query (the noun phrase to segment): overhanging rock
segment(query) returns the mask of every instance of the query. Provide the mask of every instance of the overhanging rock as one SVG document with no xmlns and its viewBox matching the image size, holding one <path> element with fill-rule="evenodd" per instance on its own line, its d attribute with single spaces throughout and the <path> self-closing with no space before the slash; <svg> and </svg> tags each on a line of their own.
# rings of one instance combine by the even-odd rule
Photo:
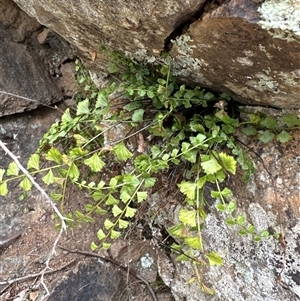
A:
<svg viewBox="0 0 300 301">
<path fill-rule="evenodd" d="M 14 0 L 20 7 L 44 25 L 56 32 L 81 50 L 81 55 L 89 69 L 99 74 L 104 71 L 108 59 L 104 54 L 99 52 L 101 45 L 125 53 L 141 61 L 155 63 L 163 50 L 169 50 L 175 61 L 175 72 L 185 83 L 197 85 L 228 93 L 242 103 L 265 105 L 282 108 L 300 108 L 299 96 L 300 66 L 300 28 L 298 23 L 300 11 L 300 0 L 267 0 L 263 1 L 251 0 L 201 1 L 185 1 L 171 0 L 158 2 L 153 0 L 141 3 L 135 0 L 125 1 L 64 1 L 55 2 L 47 0 Z M 171 39 L 175 43 L 170 47 Z"/>
</svg>

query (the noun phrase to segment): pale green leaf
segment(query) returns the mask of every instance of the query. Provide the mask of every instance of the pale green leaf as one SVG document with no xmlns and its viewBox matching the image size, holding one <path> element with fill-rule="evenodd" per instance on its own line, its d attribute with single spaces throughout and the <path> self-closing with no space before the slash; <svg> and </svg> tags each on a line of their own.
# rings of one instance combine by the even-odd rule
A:
<svg viewBox="0 0 300 301">
<path fill-rule="evenodd" d="M 7 175 L 10 176 L 17 176 L 19 172 L 18 166 L 17 166 L 16 162 L 11 162 L 8 167 L 7 171 Z"/>
<path fill-rule="evenodd" d="M 121 199 L 123 203 L 127 203 L 131 198 L 131 195 L 124 189 L 121 191 L 120 198 Z"/>
<path fill-rule="evenodd" d="M 236 209 L 236 203 L 232 201 L 229 201 L 231 202 L 227 205 L 226 210 L 231 213 Z"/>
<path fill-rule="evenodd" d="M 72 149 L 71 149 L 69 153 L 70 158 L 74 159 L 80 157 L 81 157 L 87 154 L 88 152 L 88 150 L 85 150 L 80 147 L 76 147 Z"/>
<path fill-rule="evenodd" d="M 111 247 L 111 243 L 104 243 L 103 242 L 102 247 L 104 250 L 107 250 Z"/>
<path fill-rule="evenodd" d="M 107 230 L 113 227 L 114 225 L 115 224 L 108 219 L 106 219 L 104 223 L 105 230 L 106 228 Z"/>
<path fill-rule="evenodd" d="M 116 239 L 120 237 L 121 233 L 121 232 L 114 230 L 112 230 L 111 233 L 111 237 L 112 239 Z"/>
<path fill-rule="evenodd" d="M 72 163 L 69 169 L 69 176 L 72 180 L 73 181 L 77 181 L 80 175 L 80 172 L 78 168 L 75 164 L 76 163 Z"/>
<path fill-rule="evenodd" d="M 104 233 L 102 229 L 101 229 L 97 231 L 97 238 L 100 240 L 104 239 L 105 237 L 106 239 L 106 234 Z"/>
<path fill-rule="evenodd" d="M 98 190 L 96 191 L 92 194 L 92 198 L 96 201 L 100 201 L 101 200 L 106 196 L 102 191 Z"/>
<path fill-rule="evenodd" d="M 137 209 L 129 207 L 130 206 L 127 206 L 125 214 L 125 217 L 130 217 L 130 218 L 134 217 L 135 213 L 136 213 Z"/>
<path fill-rule="evenodd" d="M 57 202 L 58 201 L 63 197 L 63 195 L 59 193 L 52 192 L 50 195 L 51 195 L 52 200 Z"/>
<path fill-rule="evenodd" d="M 0 184 L 0 195 L 3 196 L 7 195 L 8 191 L 7 187 L 7 183 L 6 181 Z"/>
<path fill-rule="evenodd" d="M 150 178 L 146 178 L 144 182 L 144 186 L 145 188 L 149 188 L 154 186 L 157 179 L 154 177 L 148 177 Z"/>
<path fill-rule="evenodd" d="M 97 153 L 94 153 L 91 157 L 84 160 L 84 163 L 88 166 L 90 167 L 93 172 L 98 172 L 102 170 L 102 169 L 105 165 L 106 164 L 102 161 Z"/>
<path fill-rule="evenodd" d="M 184 181 L 179 184 L 178 185 L 179 188 L 181 192 L 189 198 L 189 199 L 194 200 L 196 195 L 196 193 L 197 183 L 185 181 Z"/>
<path fill-rule="evenodd" d="M 62 156 L 58 149 L 54 148 L 51 148 L 46 155 L 46 157 L 45 157 L 47 160 L 56 162 L 57 164 L 61 164 L 62 160 Z"/>
<path fill-rule="evenodd" d="M 99 214 L 100 215 L 106 215 L 107 214 L 107 210 L 103 209 L 98 205 L 95 209 L 95 213 Z"/>
<path fill-rule="evenodd" d="M 137 191 L 137 197 L 138 203 L 139 203 L 147 199 L 148 193 L 145 191 L 141 192 L 143 191 L 139 191 L 138 193 Z"/>
<path fill-rule="evenodd" d="M 67 108 L 61 118 L 62 122 L 63 123 L 67 123 L 65 124 L 70 123 L 74 120 L 73 119 L 71 116 L 70 111 L 70 110 L 71 109 Z"/>
<path fill-rule="evenodd" d="M 107 69 L 109 73 L 115 73 L 119 71 L 119 69 L 118 65 L 114 62 L 110 62 L 108 65 Z"/>
<path fill-rule="evenodd" d="M 206 181 L 207 181 L 206 176 L 202 176 L 204 177 L 200 177 L 197 181 L 196 184 L 197 182 L 197 188 L 200 189 L 205 185 Z"/>
<path fill-rule="evenodd" d="M 119 228 L 122 229 L 126 229 L 128 227 L 129 223 L 129 222 L 125 220 L 119 219 L 118 224 L 119 222 Z"/>
<path fill-rule="evenodd" d="M 239 215 L 236 220 L 237 224 L 241 226 L 246 222 L 246 220 L 244 216 L 240 215 Z"/>
<path fill-rule="evenodd" d="M 78 103 L 77 107 L 77 111 L 76 115 L 78 116 L 81 115 L 88 115 L 90 113 L 89 106 L 89 99 L 86 99 Z"/>
<path fill-rule="evenodd" d="M 24 191 L 28 191 L 30 190 L 32 186 L 32 182 L 26 177 L 24 177 L 24 178 L 19 185 Z"/>
<path fill-rule="evenodd" d="M 235 174 L 236 170 L 236 161 L 233 156 L 231 156 L 221 152 L 220 154 L 219 152 L 219 157 L 222 162 L 223 167 L 228 171 L 233 174 Z"/>
<path fill-rule="evenodd" d="M 86 138 L 81 135 L 78 134 L 74 134 L 73 136 L 76 141 L 76 145 L 81 146 L 83 144 L 87 143 L 88 141 Z"/>
<path fill-rule="evenodd" d="M 4 181 L 3 180 L 3 175 L 5 174 L 6 170 L 4 169 L 0 169 L 0 182 Z"/>
<path fill-rule="evenodd" d="M 107 205 L 117 205 L 119 204 L 119 200 L 115 198 L 115 197 L 110 194 L 107 199 L 105 203 Z"/>
<path fill-rule="evenodd" d="M 122 161 L 126 161 L 126 160 L 131 158 L 133 155 L 127 148 L 124 143 L 123 141 L 122 141 L 113 148 L 116 155 L 118 159 Z"/>
<path fill-rule="evenodd" d="M 52 171 L 50 168 L 49 172 L 41 179 L 43 180 L 45 184 L 49 185 L 53 183 L 54 183 L 54 176 Z"/>
<path fill-rule="evenodd" d="M 143 109 L 136 109 L 133 114 L 132 117 L 132 121 L 135 122 L 139 122 L 143 121 L 143 117 L 145 110 Z"/>
<path fill-rule="evenodd" d="M 226 210 L 227 206 L 227 205 L 222 203 L 218 203 L 217 205 L 216 203 L 216 207 L 219 211 L 224 212 Z"/>
<path fill-rule="evenodd" d="M 172 236 L 184 237 L 186 236 L 184 232 L 185 232 L 185 228 L 184 224 L 181 223 L 181 224 L 170 227 L 168 229 L 169 234 Z"/>
<path fill-rule="evenodd" d="M 119 215 L 123 212 L 117 205 L 113 205 L 112 212 L 114 216 L 115 217 Z"/>
<path fill-rule="evenodd" d="M 37 154 L 32 154 L 30 157 L 27 165 L 27 169 L 32 169 L 39 170 L 39 168 L 40 156 Z"/>
<path fill-rule="evenodd" d="M 182 208 L 179 213 L 179 220 L 183 223 L 192 227 L 196 227 L 196 214 L 197 214 L 196 210 L 190 210 L 183 208 Z"/>
<path fill-rule="evenodd" d="M 222 167 L 218 162 L 212 155 L 209 160 L 201 162 L 201 166 L 206 174 L 215 174 L 218 170 L 222 169 Z M 203 156 L 204 155 L 201 155 L 201 160 Z"/>
<path fill-rule="evenodd" d="M 198 236 L 196 237 L 186 237 L 184 240 L 187 245 L 194 249 L 199 250 L 203 250 L 203 247 L 199 237 Z"/>
<path fill-rule="evenodd" d="M 230 196 L 231 194 L 232 196 L 232 192 L 229 188 L 225 187 L 222 191 L 211 191 L 211 196 L 215 198 L 221 198 L 221 196 L 226 198 Z"/>
<path fill-rule="evenodd" d="M 199 146 L 203 144 L 203 142 L 206 138 L 206 136 L 200 133 L 195 137 L 190 137 L 191 144 L 194 146 L 198 146 L 197 145 Z"/>
<path fill-rule="evenodd" d="M 91 250 L 94 251 L 99 247 L 94 243 L 96 242 L 92 242 L 90 245 Z"/>
<path fill-rule="evenodd" d="M 205 255 L 209 261 L 209 264 L 212 265 L 217 265 L 219 266 L 223 264 L 223 259 L 214 251 L 211 252 L 206 254 Z"/>
<path fill-rule="evenodd" d="M 114 177 L 110 179 L 109 186 L 110 188 L 115 189 L 117 184 L 118 184 L 118 179 L 115 177 Z"/>
<path fill-rule="evenodd" d="M 95 106 L 97 108 L 101 107 L 105 107 L 108 106 L 108 101 L 107 97 L 104 93 L 100 91 L 98 94 L 97 99 Z"/>
</svg>

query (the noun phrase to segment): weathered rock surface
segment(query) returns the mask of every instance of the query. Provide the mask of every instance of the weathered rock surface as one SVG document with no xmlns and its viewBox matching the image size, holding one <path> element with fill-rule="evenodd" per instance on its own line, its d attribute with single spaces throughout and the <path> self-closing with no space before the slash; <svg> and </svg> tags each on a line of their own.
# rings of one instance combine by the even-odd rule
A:
<svg viewBox="0 0 300 301">
<path fill-rule="evenodd" d="M 299 18 L 300 4 L 299 0 L 276 0 L 256 1 L 246 0 L 216 1 L 212 2 L 203 0 L 178 1 L 172 0 L 159 2 L 155 1 L 148 1 L 142 4 L 138 1 L 101 1 L 77 2 L 40 0 L 13 0 L 24 10 L 42 24 L 54 31 L 79 48 L 87 66 L 98 74 L 104 71 L 108 60 L 107 55 L 98 52 L 101 46 L 124 52 L 140 61 L 153 62 L 157 60 L 163 50 L 169 50 L 174 59 L 175 73 L 186 83 L 208 87 L 217 91 L 225 91 L 237 100 L 245 103 L 267 105 L 282 108 L 300 108 L 299 96 L 300 66 L 299 54 L 300 50 L 299 38 L 300 30 L 298 22 Z M 97 60 L 93 62 L 97 52 Z"/>
<path fill-rule="evenodd" d="M 63 95 L 61 90 L 56 81 L 61 77 L 60 66 L 66 59 L 74 57 L 74 50 L 64 41 L 55 34 L 50 42 L 46 41 L 42 46 L 38 41 L 37 36 L 43 29 L 41 25 L 34 19 L 30 17 L 25 13 L 15 4 L 9 0 L 0 0 L 0 36 L 1 40 L 0 47 L 0 116 L 8 115 L 33 109 L 41 105 L 50 105 L 63 99 Z M 55 48 L 54 46 L 59 43 L 64 43 L 65 48 L 60 44 Z M 52 41 L 58 41 L 55 45 Z"/>
</svg>

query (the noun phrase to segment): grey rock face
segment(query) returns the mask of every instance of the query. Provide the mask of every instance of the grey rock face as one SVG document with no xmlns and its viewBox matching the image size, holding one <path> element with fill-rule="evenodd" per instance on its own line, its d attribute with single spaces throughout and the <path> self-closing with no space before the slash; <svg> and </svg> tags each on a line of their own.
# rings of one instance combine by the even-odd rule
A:
<svg viewBox="0 0 300 301">
<path fill-rule="evenodd" d="M 52 44 L 48 43 L 41 45 L 38 40 L 37 35 L 43 28 L 36 20 L 30 17 L 25 13 L 15 4 L 9 0 L 0 0 L 0 54 L 0 116 L 8 115 L 34 109 L 41 105 L 50 105 L 63 99 L 63 96 L 56 80 L 61 76 L 58 66 L 65 60 L 72 56 L 73 49 L 69 46 L 65 45 L 70 49 L 68 54 L 64 55 L 64 48 L 61 44 L 59 49 L 54 49 Z M 56 34 L 56 40 L 60 39 Z"/>
<path fill-rule="evenodd" d="M 220 91 L 226 92 L 242 103 L 266 105 L 282 108 L 300 108 L 299 95 L 300 68 L 299 57 L 300 48 L 299 41 L 300 30 L 298 22 L 299 16 L 299 0 L 276 0 L 256 1 L 246 0 L 214 1 L 212 5 L 206 1 L 179 1 L 175 0 L 161 1 L 147 1 L 142 4 L 137 0 L 125 1 L 65 1 L 55 2 L 47 0 L 14 0 L 18 5 L 39 22 L 60 35 L 80 49 L 82 57 L 89 69 L 97 73 L 104 72 L 108 59 L 107 55 L 99 52 L 101 46 L 120 51 L 140 61 L 152 63 L 159 59 L 162 50 L 169 50 L 174 60 L 175 74 L 188 84 L 198 85 Z M 97 52 L 97 60 L 92 59 Z"/>
</svg>

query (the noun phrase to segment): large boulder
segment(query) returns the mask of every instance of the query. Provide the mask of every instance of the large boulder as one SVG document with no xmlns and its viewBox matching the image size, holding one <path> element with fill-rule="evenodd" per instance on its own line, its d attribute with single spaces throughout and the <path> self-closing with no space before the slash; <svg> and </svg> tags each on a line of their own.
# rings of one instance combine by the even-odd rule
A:
<svg viewBox="0 0 300 301">
<path fill-rule="evenodd" d="M 215 1 L 195 0 L 185 1 L 171 0 L 158 2 L 151 0 L 141 3 L 135 0 L 125 1 L 84 1 L 14 0 L 21 8 L 44 25 L 57 33 L 81 50 L 81 56 L 89 68 L 99 74 L 104 71 L 108 59 L 105 54 L 98 52 L 101 46 L 120 51 L 140 61 L 153 62 L 159 59 L 163 50 L 169 51 L 174 59 L 175 72 L 185 83 L 208 87 L 217 91 L 227 92 L 239 101 L 250 104 L 260 104 L 283 108 L 300 108 L 299 95 L 300 63 L 298 54 L 300 50 L 299 37 L 300 33 L 298 21 L 299 17 L 299 0 L 277 0 L 255 1 L 247 0 Z"/>
<path fill-rule="evenodd" d="M 42 40 L 37 37 L 43 33 L 43 26 L 24 12 L 14 3 L 10 0 L 0 0 L 0 54 L 0 116 L 8 115 L 34 109 L 41 105 L 50 105 L 63 99 L 63 92 L 60 86 L 61 75 L 60 66 L 64 61 L 74 56 L 72 48 L 58 36 L 53 34 L 52 43 Z M 58 48 L 54 49 L 53 45 L 59 44 Z"/>
</svg>

